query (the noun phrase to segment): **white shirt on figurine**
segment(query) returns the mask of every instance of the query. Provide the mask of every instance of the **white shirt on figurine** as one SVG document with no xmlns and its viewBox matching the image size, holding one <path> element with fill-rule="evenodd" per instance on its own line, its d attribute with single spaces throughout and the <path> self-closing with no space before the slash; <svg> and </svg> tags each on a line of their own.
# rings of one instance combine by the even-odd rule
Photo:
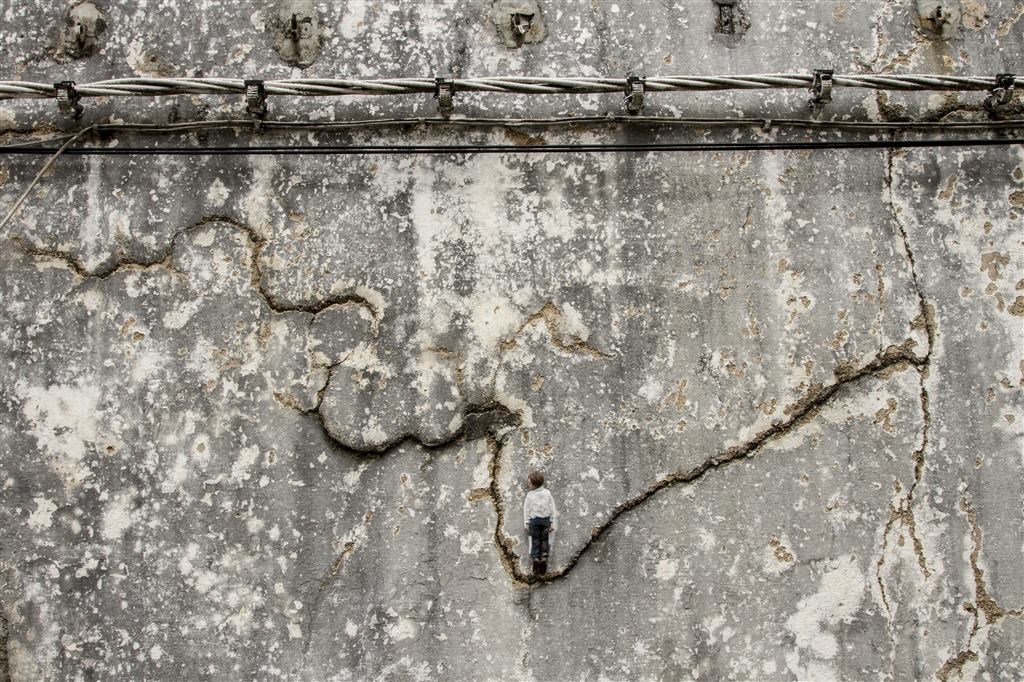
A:
<svg viewBox="0 0 1024 682">
<path fill-rule="evenodd" d="M 550 531 L 555 532 L 557 524 L 557 511 L 554 499 L 548 488 L 540 487 L 527 492 L 525 499 L 523 508 L 524 526 L 528 528 L 530 519 L 536 517 L 550 517 L 551 521 Z"/>
</svg>

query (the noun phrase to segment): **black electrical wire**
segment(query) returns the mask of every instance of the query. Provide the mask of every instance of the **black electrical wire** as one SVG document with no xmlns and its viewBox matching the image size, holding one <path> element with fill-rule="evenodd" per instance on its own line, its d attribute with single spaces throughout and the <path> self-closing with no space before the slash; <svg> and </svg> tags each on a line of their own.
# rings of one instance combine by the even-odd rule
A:
<svg viewBox="0 0 1024 682">
<path fill-rule="evenodd" d="M 243 133 L 316 131 L 325 133 L 357 129 L 401 128 L 425 126 L 446 128 L 499 129 L 601 126 L 665 126 L 703 129 L 710 128 L 757 128 L 765 132 L 775 129 L 795 128 L 825 131 L 888 132 L 913 131 L 951 134 L 955 131 L 965 132 L 990 133 L 1024 128 L 1024 119 L 969 121 L 920 121 L 878 122 L 871 121 L 751 118 L 693 118 L 669 116 L 623 116 L 608 114 L 599 116 L 567 116 L 532 118 L 393 118 L 332 121 L 266 121 L 250 119 L 229 119 L 181 122 L 165 124 L 149 123 L 117 123 L 95 124 L 84 129 L 22 142 L 0 145 L 0 153 L 21 147 L 52 148 L 54 143 L 62 144 L 72 138 L 79 138 L 83 132 L 91 132 L 108 140 L 110 135 L 159 135 L 193 133 L 210 130 L 232 130 Z M 29 135 L 31 130 L 10 132 Z"/>
<path fill-rule="evenodd" d="M 941 147 L 1000 146 L 1024 144 L 1023 140 L 1007 138 L 933 138 L 916 140 L 842 140 L 799 142 L 703 142 L 685 143 L 505 145 L 496 144 L 462 145 L 294 145 L 224 146 L 88 147 L 70 147 L 63 150 L 62 154 L 86 156 L 101 155 L 174 155 L 197 156 L 246 155 L 423 155 L 468 154 L 608 153 L 742 151 L 872 149 Z M 60 150 L 54 147 L 0 147 L 0 154 L 15 155 L 27 154 L 32 155 L 53 154 Z"/>
</svg>

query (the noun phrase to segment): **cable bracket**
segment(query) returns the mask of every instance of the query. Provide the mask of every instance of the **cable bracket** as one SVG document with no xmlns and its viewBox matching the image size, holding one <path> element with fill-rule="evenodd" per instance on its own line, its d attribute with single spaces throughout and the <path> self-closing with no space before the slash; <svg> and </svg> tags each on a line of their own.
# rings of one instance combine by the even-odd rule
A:
<svg viewBox="0 0 1024 682">
<path fill-rule="evenodd" d="M 67 80 L 53 83 L 54 89 L 59 111 L 63 116 L 70 116 L 76 120 L 80 119 L 84 111 L 84 107 L 78 103 L 81 98 L 81 94 L 76 90 L 74 81 Z"/>
<path fill-rule="evenodd" d="M 643 110 L 645 103 L 645 78 L 631 74 L 627 74 L 625 86 L 625 95 L 624 100 L 626 105 L 627 111 L 630 115 L 638 115 Z"/>
<path fill-rule="evenodd" d="M 256 79 L 246 79 L 244 83 L 247 113 L 262 120 L 268 114 L 267 99 L 264 82 L 265 81 Z"/>
<path fill-rule="evenodd" d="M 996 83 L 989 96 L 985 102 L 985 106 L 990 112 L 994 112 L 1008 106 L 1012 101 L 1015 90 L 1015 74 L 1009 73 L 1002 73 L 995 76 Z"/>
<path fill-rule="evenodd" d="M 454 85 L 452 79 L 448 78 L 435 78 L 434 98 L 438 100 L 438 111 L 442 117 L 447 118 L 451 115 L 454 109 L 453 94 L 454 96 Z"/>
<path fill-rule="evenodd" d="M 811 90 L 813 97 L 807 102 L 814 118 L 820 115 L 825 105 L 832 101 L 833 73 L 835 72 L 831 69 L 815 69 L 813 73 L 813 78 Z"/>
<path fill-rule="evenodd" d="M 534 13 L 512 13 L 510 17 L 512 33 L 517 40 L 521 40 L 531 30 L 534 18 Z"/>
</svg>

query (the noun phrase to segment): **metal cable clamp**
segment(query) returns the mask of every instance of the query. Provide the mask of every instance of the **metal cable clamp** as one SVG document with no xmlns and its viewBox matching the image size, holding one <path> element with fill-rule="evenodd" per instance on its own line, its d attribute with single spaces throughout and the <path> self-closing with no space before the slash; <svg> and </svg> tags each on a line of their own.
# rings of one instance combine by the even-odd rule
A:
<svg viewBox="0 0 1024 682">
<path fill-rule="evenodd" d="M 628 73 L 626 80 L 624 101 L 626 105 L 627 111 L 630 115 L 638 115 L 644 109 L 645 89 L 645 78 Z"/>
<path fill-rule="evenodd" d="M 811 90 L 813 97 L 807 102 L 814 118 L 820 115 L 825 105 L 832 101 L 833 73 L 835 72 L 831 69 L 815 69 L 813 73 L 813 78 Z"/>
<path fill-rule="evenodd" d="M 247 113 L 257 118 L 262 119 L 268 114 L 267 99 L 264 82 L 263 80 L 250 79 L 244 81 L 244 85 L 246 102 L 246 109 Z"/>
<path fill-rule="evenodd" d="M 985 100 L 985 108 L 991 112 L 995 112 L 1008 106 L 1012 102 L 1015 90 L 1015 75 L 1010 73 L 1004 73 L 995 75 L 996 85 L 991 91 L 990 96 Z"/>
<path fill-rule="evenodd" d="M 80 93 L 76 90 L 74 81 L 67 80 L 54 83 L 53 87 L 54 89 L 59 111 L 63 116 L 72 116 L 75 120 L 80 119 L 84 111 L 84 107 L 78 102 L 81 98 Z"/>
<path fill-rule="evenodd" d="M 448 78 L 435 78 L 434 98 L 438 100 L 438 111 L 442 117 L 447 118 L 451 115 L 454 109 L 453 97 L 454 93 L 454 87 L 452 79 Z"/>
</svg>

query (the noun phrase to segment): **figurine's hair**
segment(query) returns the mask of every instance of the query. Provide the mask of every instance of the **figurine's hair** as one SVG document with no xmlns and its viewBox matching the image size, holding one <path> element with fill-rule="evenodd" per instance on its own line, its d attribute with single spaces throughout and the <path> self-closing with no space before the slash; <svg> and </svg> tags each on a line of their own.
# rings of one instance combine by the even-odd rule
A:
<svg viewBox="0 0 1024 682">
<path fill-rule="evenodd" d="M 543 474 L 537 471 L 533 471 L 528 475 L 528 480 L 530 484 L 533 488 L 538 488 L 544 485 L 545 480 Z"/>
</svg>

